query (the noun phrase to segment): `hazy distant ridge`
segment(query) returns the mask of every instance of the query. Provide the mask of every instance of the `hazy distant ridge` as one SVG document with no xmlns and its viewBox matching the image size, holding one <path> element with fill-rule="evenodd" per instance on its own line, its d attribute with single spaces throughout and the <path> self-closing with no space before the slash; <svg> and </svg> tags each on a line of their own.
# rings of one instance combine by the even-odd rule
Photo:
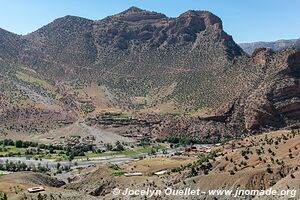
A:
<svg viewBox="0 0 300 200">
<path fill-rule="evenodd" d="M 279 40 L 271 42 L 262 42 L 264 41 L 249 43 L 241 43 L 239 44 L 240 46 L 246 53 L 251 54 L 256 50 L 254 49 L 261 48 L 270 48 L 276 51 L 278 51 L 294 46 L 295 42 L 296 44 L 297 39 L 286 40 L 282 39 L 284 40 Z"/>
</svg>

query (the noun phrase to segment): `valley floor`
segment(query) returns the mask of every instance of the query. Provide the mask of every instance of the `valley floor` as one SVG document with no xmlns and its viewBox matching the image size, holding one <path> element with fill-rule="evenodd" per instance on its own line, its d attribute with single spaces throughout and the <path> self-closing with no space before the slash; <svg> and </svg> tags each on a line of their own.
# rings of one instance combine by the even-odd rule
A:
<svg viewBox="0 0 300 200">
<path fill-rule="evenodd" d="M 215 145 L 211 147 L 210 151 L 204 152 L 201 150 L 201 146 L 197 146 L 196 151 L 190 151 L 189 148 L 174 151 L 167 154 L 159 154 L 135 160 L 129 160 L 125 162 L 109 162 L 82 167 L 80 165 L 76 168 L 72 169 L 68 172 L 44 174 L 29 172 L 21 172 L 0 176 L 0 190 L 6 193 L 10 199 L 38 199 L 38 195 L 45 196 L 45 199 L 113 199 L 117 198 L 112 194 L 113 189 L 117 188 L 123 191 L 127 188 L 135 190 L 146 189 L 158 189 L 162 190 L 168 187 L 179 189 L 189 188 L 194 189 L 200 189 L 206 191 L 214 189 L 229 189 L 266 190 L 271 188 L 278 191 L 285 190 L 296 193 L 289 193 L 290 196 L 242 196 L 234 199 L 299 199 L 299 187 L 300 173 L 299 169 L 300 141 L 300 132 L 297 130 L 282 130 L 230 141 L 222 145 Z M 190 196 L 183 197 L 185 199 L 231 199 L 227 196 L 212 196 L 204 195 L 200 197 Z M 26 189 L 35 186 L 44 186 L 46 191 L 39 194 L 29 194 Z M 162 196 L 161 199 L 183 199 L 177 196 Z M 144 199 L 138 195 L 130 197 L 132 199 Z M 119 196 L 122 199 L 129 199 L 130 196 Z M 59 179 L 65 182 L 60 186 Z"/>
</svg>

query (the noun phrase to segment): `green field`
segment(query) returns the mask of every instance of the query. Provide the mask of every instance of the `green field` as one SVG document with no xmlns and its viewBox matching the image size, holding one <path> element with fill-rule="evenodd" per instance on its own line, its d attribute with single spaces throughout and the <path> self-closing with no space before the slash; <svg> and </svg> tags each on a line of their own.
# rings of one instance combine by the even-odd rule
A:
<svg viewBox="0 0 300 200">
<path fill-rule="evenodd" d="M 5 157 L 15 156 L 18 157 L 23 157 L 37 159 L 45 159 L 64 160 L 68 160 L 68 156 L 67 156 L 65 151 L 63 150 L 54 150 L 53 154 L 48 152 L 50 151 L 44 150 L 36 151 L 36 148 L 29 147 L 27 148 L 18 148 L 14 146 L 6 146 L 4 147 L 0 147 L 0 156 Z M 142 154 L 150 154 L 155 152 L 159 150 L 165 149 L 165 147 L 161 145 L 156 145 L 158 146 L 150 147 L 144 147 L 140 149 L 133 150 L 115 151 L 100 153 L 89 152 L 85 153 L 85 156 L 76 156 L 75 159 L 91 158 L 95 157 L 116 156 L 134 156 Z M 25 153 L 29 151 L 33 152 L 31 154 Z"/>
<path fill-rule="evenodd" d="M 0 148 L 0 155 L 5 156 L 11 155 L 12 154 L 24 153 L 28 148 L 17 148 L 14 146 L 7 146 Z M 4 150 L 5 149 L 7 150 Z"/>
<path fill-rule="evenodd" d="M 46 89 L 52 88 L 52 86 L 47 82 L 37 77 L 31 76 L 25 73 L 18 71 L 16 74 L 17 78 L 25 82 L 33 84 L 37 86 L 40 86 Z"/>
<path fill-rule="evenodd" d="M 30 147 L 26 148 L 18 148 L 15 146 L 7 146 L 3 147 L 0 147 L 0 156 L 5 157 L 15 156 L 16 157 L 23 157 L 39 159 L 48 159 L 63 160 L 67 160 L 67 156 L 66 156 L 64 151 L 62 150 L 55 150 L 54 153 L 50 154 L 50 153 L 43 150 L 40 152 L 34 152 L 34 150 L 32 154 L 26 154 L 26 151 L 31 151 L 35 149 Z"/>
</svg>

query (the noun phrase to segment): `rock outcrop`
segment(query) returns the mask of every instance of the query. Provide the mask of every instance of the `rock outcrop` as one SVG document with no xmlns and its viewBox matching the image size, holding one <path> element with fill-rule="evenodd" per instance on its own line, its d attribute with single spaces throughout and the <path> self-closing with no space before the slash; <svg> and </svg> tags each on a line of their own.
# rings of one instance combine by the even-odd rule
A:
<svg viewBox="0 0 300 200">
<path fill-rule="evenodd" d="M 243 119 L 238 119 L 244 122 L 245 128 L 251 131 L 258 131 L 266 129 L 282 128 L 289 126 L 298 126 L 300 118 L 300 87 L 299 83 L 300 73 L 300 52 L 293 49 L 289 49 L 278 53 L 275 53 L 267 49 L 262 49 L 255 52 L 252 58 L 253 62 L 259 64 L 263 69 L 264 77 L 257 86 L 256 88 L 253 88 L 252 92 L 246 95 L 241 96 L 243 104 L 239 104 L 234 112 L 240 113 L 243 117 Z"/>
<path fill-rule="evenodd" d="M 254 66 L 260 69 L 261 75 L 256 80 L 252 87 L 248 91 L 244 92 L 232 102 L 227 103 L 215 112 L 212 116 L 201 118 L 203 120 L 227 123 L 228 124 L 234 125 L 242 131 L 244 129 L 251 132 L 259 132 L 264 130 L 284 128 L 285 127 L 299 127 L 300 123 L 300 86 L 299 82 L 300 78 L 300 52 L 294 49 L 289 49 L 276 53 L 270 49 L 262 48 L 255 51 L 249 61 Z"/>
</svg>

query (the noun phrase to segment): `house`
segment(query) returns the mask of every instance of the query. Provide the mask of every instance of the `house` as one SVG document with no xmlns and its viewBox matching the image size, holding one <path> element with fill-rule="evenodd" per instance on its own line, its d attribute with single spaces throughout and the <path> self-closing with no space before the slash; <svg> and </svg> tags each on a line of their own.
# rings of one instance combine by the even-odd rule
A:
<svg viewBox="0 0 300 200">
<path fill-rule="evenodd" d="M 198 151 L 197 148 L 198 147 L 192 146 L 190 147 L 185 148 L 185 152 L 197 152 Z"/>
<path fill-rule="evenodd" d="M 137 172 L 133 173 L 125 173 L 124 175 L 127 177 L 137 176 L 141 176 L 144 174 Z"/>
<path fill-rule="evenodd" d="M 42 187 L 32 187 L 34 188 L 29 188 L 26 190 L 30 193 L 35 193 L 44 191 L 46 190 Z"/>
<path fill-rule="evenodd" d="M 199 152 L 204 153 L 210 153 L 211 151 L 211 147 L 207 146 L 203 146 L 199 148 Z"/>
<path fill-rule="evenodd" d="M 156 172 L 153 174 L 160 176 L 158 175 L 162 175 L 168 172 L 166 171 L 168 170 L 163 170 L 161 171 Z"/>
<path fill-rule="evenodd" d="M 216 143 L 218 144 L 214 144 L 214 147 L 219 147 L 223 145 L 220 143 Z"/>
</svg>

